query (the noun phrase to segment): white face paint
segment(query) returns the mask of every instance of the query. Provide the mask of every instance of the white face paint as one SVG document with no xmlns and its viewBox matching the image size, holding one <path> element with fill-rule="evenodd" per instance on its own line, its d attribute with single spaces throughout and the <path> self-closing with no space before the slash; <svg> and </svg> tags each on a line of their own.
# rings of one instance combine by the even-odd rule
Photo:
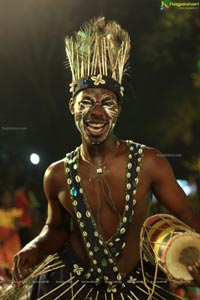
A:
<svg viewBox="0 0 200 300">
<path fill-rule="evenodd" d="M 120 108 L 116 95 L 111 91 L 104 89 L 93 88 L 81 91 L 76 97 L 74 101 L 74 109 L 75 121 L 76 125 L 82 136 L 87 142 L 92 143 L 100 143 L 104 141 L 108 136 L 112 132 L 117 120 L 118 114 L 119 116 Z"/>
</svg>

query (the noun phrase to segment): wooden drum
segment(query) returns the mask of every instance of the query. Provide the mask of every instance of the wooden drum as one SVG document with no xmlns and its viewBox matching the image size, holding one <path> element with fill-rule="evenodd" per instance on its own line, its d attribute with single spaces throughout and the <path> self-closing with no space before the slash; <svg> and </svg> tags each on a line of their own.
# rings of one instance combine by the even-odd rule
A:
<svg viewBox="0 0 200 300">
<path fill-rule="evenodd" d="M 188 271 L 187 266 L 191 265 L 198 261 L 200 263 L 200 235 L 187 225 L 182 222 L 178 219 L 171 215 L 167 214 L 157 214 L 148 218 L 144 223 L 140 233 L 142 250 L 144 258 L 153 263 L 158 263 L 159 267 L 168 275 L 175 279 L 184 280 L 192 280 L 192 277 Z"/>
</svg>

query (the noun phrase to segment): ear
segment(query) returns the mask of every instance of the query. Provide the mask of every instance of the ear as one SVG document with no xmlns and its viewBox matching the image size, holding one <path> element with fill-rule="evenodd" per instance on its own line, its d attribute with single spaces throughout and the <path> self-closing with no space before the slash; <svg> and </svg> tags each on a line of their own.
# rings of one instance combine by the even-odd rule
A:
<svg viewBox="0 0 200 300">
<path fill-rule="evenodd" d="M 120 102 L 118 105 L 118 118 L 120 114 L 122 109 L 122 104 Z"/>
<path fill-rule="evenodd" d="M 69 102 L 69 109 L 72 115 L 74 114 L 74 100 L 72 97 Z"/>
</svg>

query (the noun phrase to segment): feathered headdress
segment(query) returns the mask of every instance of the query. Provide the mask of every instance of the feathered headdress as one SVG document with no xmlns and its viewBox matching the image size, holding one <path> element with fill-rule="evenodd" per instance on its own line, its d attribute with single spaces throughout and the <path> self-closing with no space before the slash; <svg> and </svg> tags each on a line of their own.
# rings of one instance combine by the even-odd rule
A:
<svg viewBox="0 0 200 300">
<path fill-rule="evenodd" d="M 98 17 L 100 18 L 95 18 L 83 24 L 79 31 L 75 33 L 72 37 L 66 37 L 65 39 L 67 60 L 71 69 L 72 75 L 72 82 L 70 85 L 70 90 L 74 96 L 80 91 L 86 88 L 97 87 L 109 89 L 115 92 L 119 98 L 123 95 L 124 88 L 121 86 L 123 74 L 127 71 L 127 64 L 130 53 L 130 38 L 128 33 L 115 21 L 106 22 L 104 17 Z"/>
</svg>

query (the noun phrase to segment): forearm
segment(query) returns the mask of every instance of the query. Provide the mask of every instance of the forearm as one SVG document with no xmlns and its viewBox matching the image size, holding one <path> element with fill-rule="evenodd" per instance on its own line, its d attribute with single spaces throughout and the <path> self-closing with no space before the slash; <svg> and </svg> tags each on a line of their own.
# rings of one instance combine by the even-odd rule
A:
<svg viewBox="0 0 200 300">
<path fill-rule="evenodd" d="M 43 228 L 39 235 L 36 237 L 26 245 L 23 249 L 30 248 L 37 248 L 41 256 L 45 256 L 56 252 L 63 246 L 67 239 L 68 235 L 66 230 L 56 228 L 46 224 Z"/>
<path fill-rule="evenodd" d="M 184 213 L 178 217 L 183 221 L 183 222 L 187 224 L 191 227 L 197 232 L 200 233 L 200 217 L 195 211 L 191 208 L 187 210 L 185 214 Z"/>
</svg>

